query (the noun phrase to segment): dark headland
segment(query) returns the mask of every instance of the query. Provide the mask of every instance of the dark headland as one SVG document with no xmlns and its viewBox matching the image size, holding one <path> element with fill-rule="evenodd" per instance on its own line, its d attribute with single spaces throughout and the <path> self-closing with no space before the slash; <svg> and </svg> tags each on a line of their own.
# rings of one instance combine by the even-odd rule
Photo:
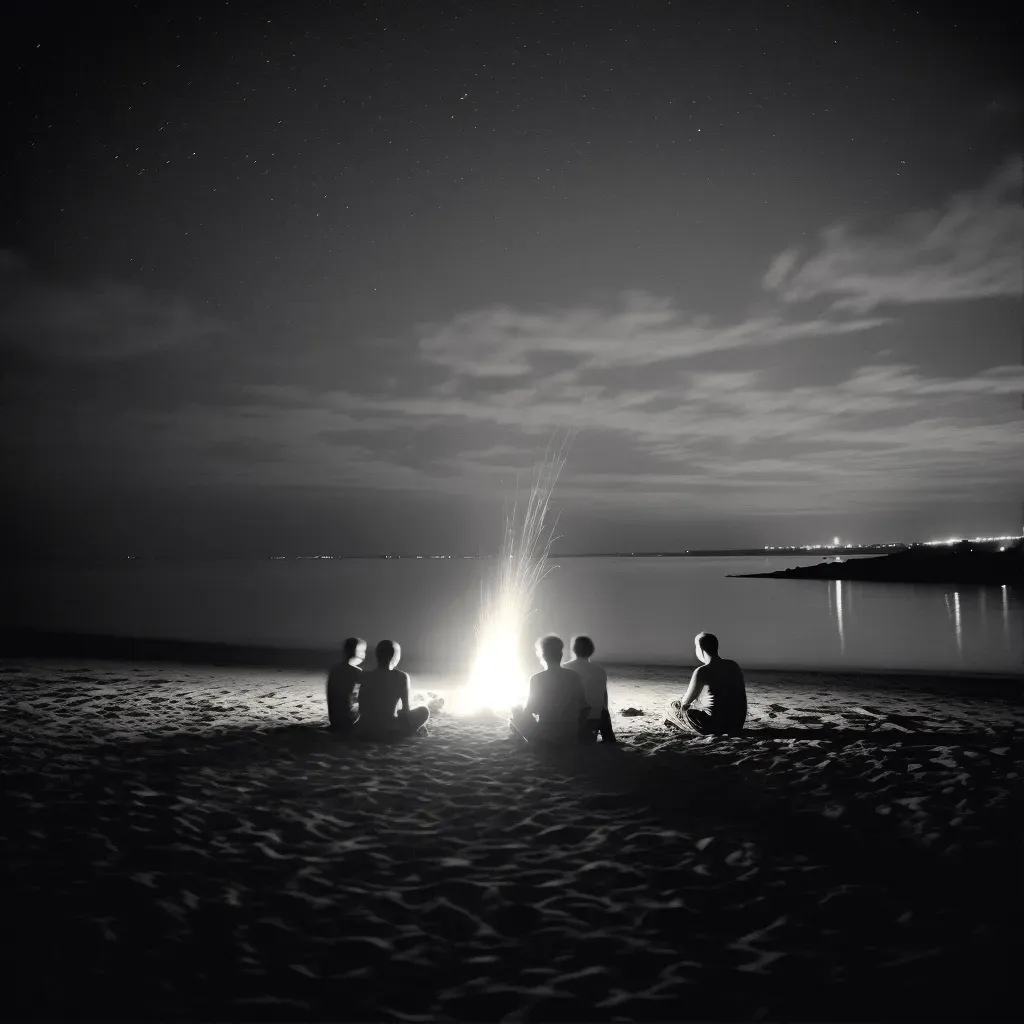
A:
<svg viewBox="0 0 1024 1024">
<path fill-rule="evenodd" d="M 917 546 L 881 557 L 861 558 L 839 562 L 827 562 L 765 573 L 731 574 L 745 578 L 814 579 L 853 581 L 1000 585 L 1024 585 L 1024 552 L 1021 540 L 1005 550 L 996 550 L 964 541 L 951 546 Z"/>
</svg>

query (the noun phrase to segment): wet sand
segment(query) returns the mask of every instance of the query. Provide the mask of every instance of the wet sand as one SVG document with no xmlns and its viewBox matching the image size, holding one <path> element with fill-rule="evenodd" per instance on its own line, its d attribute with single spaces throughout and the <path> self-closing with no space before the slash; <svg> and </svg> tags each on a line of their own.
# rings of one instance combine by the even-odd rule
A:
<svg viewBox="0 0 1024 1024">
<path fill-rule="evenodd" d="M 392 745 L 345 743 L 326 733 L 322 676 L 308 671 L 26 660 L 0 662 L 3 801 L 0 846 L 14 955 L 7 960 L 8 1017 L 21 1018 L 466 1020 L 1011 1019 L 1019 900 L 1021 684 L 1016 682 L 750 671 L 748 733 L 735 739 L 689 739 L 663 725 L 665 703 L 682 692 L 687 674 L 653 669 L 613 670 L 609 701 L 620 744 L 552 754 L 514 745 L 501 721 L 434 715 L 425 735 Z M 414 679 L 414 692 L 445 695 L 444 679 Z"/>
</svg>

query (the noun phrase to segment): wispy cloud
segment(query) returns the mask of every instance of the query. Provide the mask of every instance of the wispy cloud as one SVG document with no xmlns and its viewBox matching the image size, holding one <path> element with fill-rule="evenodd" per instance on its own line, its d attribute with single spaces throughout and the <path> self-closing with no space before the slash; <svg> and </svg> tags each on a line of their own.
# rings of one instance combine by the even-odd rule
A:
<svg viewBox="0 0 1024 1024">
<path fill-rule="evenodd" d="M 846 393 L 862 393 L 880 396 L 928 397 L 947 396 L 1002 396 L 1017 395 L 1024 391 L 1024 365 L 1013 365 L 994 367 L 971 376 L 956 378 L 926 378 L 915 372 L 915 368 L 907 365 L 890 364 L 886 365 L 862 367 L 839 388 Z"/>
<path fill-rule="evenodd" d="M 679 363 L 699 355 L 748 347 L 774 345 L 792 340 L 862 332 L 886 323 L 885 317 L 850 319 L 820 318 L 791 320 L 779 315 L 750 317 L 728 324 L 713 324 L 709 317 L 684 314 L 669 300 L 640 292 L 625 293 L 619 309 L 580 306 L 546 313 L 528 313 L 504 305 L 459 314 L 446 324 L 423 327 L 418 350 L 425 360 L 470 378 L 516 378 L 531 375 L 538 357 L 565 356 L 576 370 L 601 370 Z"/>
<path fill-rule="evenodd" d="M 28 432 L 21 447 L 41 475 L 51 463 L 46 454 L 58 442 L 68 461 L 90 467 L 101 450 L 104 465 L 121 467 L 139 480 L 343 493 L 350 488 L 415 495 L 499 496 L 529 478 L 529 469 L 554 429 L 570 426 L 581 432 L 559 487 L 559 503 L 578 509 L 603 509 L 613 516 L 747 515 L 863 508 L 896 508 L 948 498 L 951 482 L 977 500 L 1009 500 L 1024 457 L 1017 396 L 1024 387 L 1024 367 L 1000 366 L 962 377 L 935 376 L 902 363 L 859 367 L 834 384 L 772 387 L 770 371 L 685 372 L 648 391 L 594 385 L 583 399 L 573 376 L 555 376 L 477 396 L 370 394 L 293 386 L 263 387 L 251 403 L 192 403 L 171 412 L 68 407 L 62 411 L 59 440 L 48 418 L 46 431 Z M 67 476 L 68 464 L 51 471 Z"/>
<path fill-rule="evenodd" d="M 862 366 L 834 385 L 767 388 L 756 371 L 684 373 L 663 389 L 642 393 L 598 386 L 583 400 L 571 378 L 553 377 L 479 397 L 363 395 L 342 391 L 301 395 L 295 388 L 283 388 L 279 405 L 268 390 L 263 405 L 246 410 L 210 410 L 201 418 L 193 410 L 183 425 L 197 451 L 205 444 L 211 458 L 221 458 L 209 439 L 285 445 L 280 473 L 249 460 L 245 477 L 307 483 L 317 480 L 393 489 L 465 492 L 511 482 L 528 468 L 544 438 L 557 428 L 575 427 L 592 456 L 568 466 L 560 492 L 564 499 L 621 508 L 639 500 L 708 511 L 724 502 L 731 507 L 835 507 L 838 502 L 896 505 L 937 492 L 953 478 L 962 486 L 1003 490 L 1024 457 L 1024 435 L 1019 428 L 1016 397 L 1024 388 L 1024 367 L 999 366 L 965 377 L 929 377 L 908 364 Z M 429 458 L 397 458 L 408 437 L 418 437 Z M 463 441 L 457 449 L 439 440 L 438 430 Z M 167 420 L 168 439 L 178 446 L 184 439 Z M 356 441 L 376 425 L 376 440 Z"/>
<path fill-rule="evenodd" d="M 0 254 L 0 345 L 24 350 L 37 357 L 78 361 L 107 361 L 120 360 L 187 345 L 225 333 L 228 325 L 184 298 L 165 295 L 135 285 L 106 280 L 65 283 L 48 280 L 30 271 L 16 253 L 5 251 Z"/>
<path fill-rule="evenodd" d="M 539 434 L 562 427 L 623 434 L 651 442 L 718 438 L 750 443 L 770 436 L 815 439 L 814 431 L 851 417 L 868 417 L 884 412 L 912 415 L 918 405 L 933 409 L 936 399 L 1003 399 L 1008 416 L 1016 409 L 1007 399 L 1024 391 L 1024 367 L 997 367 L 966 378 L 929 378 L 916 373 L 910 366 L 866 366 L 834 386 L 801 386 L 773 389 L 756 386 L 759 375 L 753 372 L 684 374 L 667 383 L 666 388 L 639 392 L 599 384 L 585 390 L 568 381 L 550 378 L 536 380 L 528 387 L 517 387 L 479 397 L 419 396 L 374 398 L 336 391 L 319 398 L 351 414 L 361 409 L 381 415 L 417 420 L 440 421 L 451 419 L 523 428 Z"/>
<path fill-rule="evenodd" d="M 724 321 L 681 309 L 674 301 L 642 292 L 625 293 L 612 307 L 595 304 L 531 310 L 502 305 L 464 312 L 418 331 L 414 359 L 394 359 L 394 380 L 366 390 L 354 383 L 343 389 L 293 383 L 284 362 L 279 385 L 232 385 L 230 400 L 192 403 L 173 411 L 109 409 L 92 415 L 91 429 L 60 440 L 67 452 L 102 451 L 106 462 L 132 464 L 143 475 L 287 488 L 366 489 L 412 493 L 493 494 L 523 475 L 554 430 L 576 429 L 581 439 L 559 486 L 562 500 L 640 514 L 809 511 L 845 507 L 891 507 L 938 499 L 950 486 L 981 500 L 1009 495 L 1024 458 L 1018 399 L 1024 391 L 1024 366 L 996 364 L 958 373 L 964 359 L 916 360 L 930 342 L 922 333 L 900 346 L 901 360 L 885 363 L 870 332 L 887 323 L 886 347 L 901 339 L 883 306 L 1019 293 L 1021 215 L 1011 202 L 1019 160 L 975 192 L 955 197 L 940 210 L 912 215 L 881 235 L 855 237 L 847 228 L 827 231 L 821 251 L 805 256 L 790 248 L 776 255 L 762 283 L 778 297 Z M 124 285 L 61 285 L 32 278 L 14 255 L 0 254 L 0 341 L 64 360 L 116 360 L 206 339 L 225 327 L 191 305 Z M 796 301 L 824 298 L 835 302 L 827 311 L 797 308 Z M 53 447 L 53 430 L 39 430 L 40 445 Z M 819 345 L 783 348 L 798 339 Z"/>
<path fill-rule="evenodd" d="M 903 305 L 999 297 L 1018 297 L 1024 294 L 1024 208 L 1022 204 L 1023 161 L 1018 155 L 1001 166 L 981 187 L 954 195 L 941 208 L 910 213 L 882 234 L 856 234 L 849 225 L 835 224 L 822 231 L 818 249 L 801 262 L 802 252 L 792 247 L 776 255 L 761 281 L 764 288 L 791 304 L 826 296 L 834 299 L 833 309 L 863 316 L 886 304 Z"/>
<path fill-rule="evenodd" d="M 769 291 L 775 291 L 779 289 L 799 261 L 801 251 L 797 248 L 790 248 L 781 252 L 774 257 L 762 281 L 763 288 Z"/>
</svg>

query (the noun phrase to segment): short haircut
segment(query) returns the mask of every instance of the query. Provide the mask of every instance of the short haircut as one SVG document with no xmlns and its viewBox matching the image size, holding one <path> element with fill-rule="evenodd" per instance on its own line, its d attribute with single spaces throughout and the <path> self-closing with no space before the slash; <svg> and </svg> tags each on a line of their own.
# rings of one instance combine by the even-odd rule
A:
<svg viewBox="0 0 1024 1024">
<path fill-rule="evenodd" d="M 356 656 L 357 650 L 360 645 L 366 646 L 366 641 L 358 637 L 347 637 L 343 645 L 343 650 L 346 657 L 351 658 Z"/>
<path fill-rule="evenodd" d="M 553 661 L 560 663 L 564 648 L 564 644 L 561 638 L 555 635 L 548 635 L 541 638 L 537 641 L 537 648 L 545 662 L 549 663 Z"/>
<path fill-rule="evenodd" d="M 587 657 L 592 656 L 595 650 L 595 646 L 591 638 L 585 635 L 581 635 L 574 638 L 572 642 L 572 650 L 575 655 L 582 657 Z"/>
<path fill-rule="evenodd" d="M 713 634 L 701 631 L 695 638 L 696 643 L 703 651 L 709 655 L 714 656 L 718 654 L 719 646 L 719 639 Z"/>
<path fill-rule="evenodd" d="M 389 640 L 381 640 L 376 646 L 375 653 L 377 661 L 379 665 L 390 665 L 396 655 L 400 656 L 401 652 L 400 646 L 397 642 Z"/>
</svg>

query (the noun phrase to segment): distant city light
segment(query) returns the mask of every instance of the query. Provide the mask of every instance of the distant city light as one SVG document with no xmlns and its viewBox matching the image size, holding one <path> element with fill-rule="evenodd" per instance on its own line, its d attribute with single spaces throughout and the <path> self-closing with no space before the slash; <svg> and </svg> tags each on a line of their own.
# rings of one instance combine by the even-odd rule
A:
<svg viewBox="0 0 1024 1024">
<path fill-rule="evenodd" d="M 830 543 L 779 545 L 764 545 L 764 551 L 819 551 L 840 548 L 848 550 L 868 548 L 875 549 L 920 546 L 952 546 L 965 541 L 969 543 L 989 543 L 1012 542 L 1022 539 L 1024 534 L 967 538 L 957 537 L 938 540 L 903 542 L 883 542 L 867 544 L 848 542 L 842 542 L 839 537 L 834 537 Z M 1005 552 L 1006 544 L 998 549 Z"/>
<path fill-rule="evenodd" d="M 1014 541 L 1020 539 L 1022 535 L 1006 535 L 1002 536 L 983 537 L 963 538 L 951 538 L 943 540 L 935 540 L 922 542 L 929 546 L 955 545 L 966 540 L 969 543 L 993 543 L 1005 541 Z"/>
<path fill-rule="evenodd" d="M 839 550 L 849 553 L 864 552 L 865 554 L 890 549 L 903 549 L 925 546 L 953 546 L 963 543 L 1000 545 L 996 550 L 1003 552 L 1008 550 L 1010 545 L 1024 540 L 1024 533 L 1007 535 L 978 537 L 950 537 L 936 540 L 862 543 L 843 541 L 836 535 L 827 543 L 790 544 L 786 545 L 764 545 L 763 550 L 767 552 L 830 552 Z M 273 560 L 297 559 L 304 560 L 329 560 L 368 557 L 390 559 L 460 559 L 503 558 L 504 555 L 433 554 L 427 555 L 385 553 L 368 556 L 337 554 L 308 554 L 263 556 Z M 616 553 L 614 557 L 677 557 L 681 554 L 699 556 L 702 552 L 688 549 L 681 552 L 640 552 Z M 753 552 L 754 548 L 745 548 L 727 552 L 703 552 L 706 554 L 737 554 Z M 591 555 L 562 554 L 545 557 L 595 557 Z M 134 560 L 140 556 L 128 555 L 127 560 Z M 608 553 L 596 557 L 613 557 Z"/>
</svg>

